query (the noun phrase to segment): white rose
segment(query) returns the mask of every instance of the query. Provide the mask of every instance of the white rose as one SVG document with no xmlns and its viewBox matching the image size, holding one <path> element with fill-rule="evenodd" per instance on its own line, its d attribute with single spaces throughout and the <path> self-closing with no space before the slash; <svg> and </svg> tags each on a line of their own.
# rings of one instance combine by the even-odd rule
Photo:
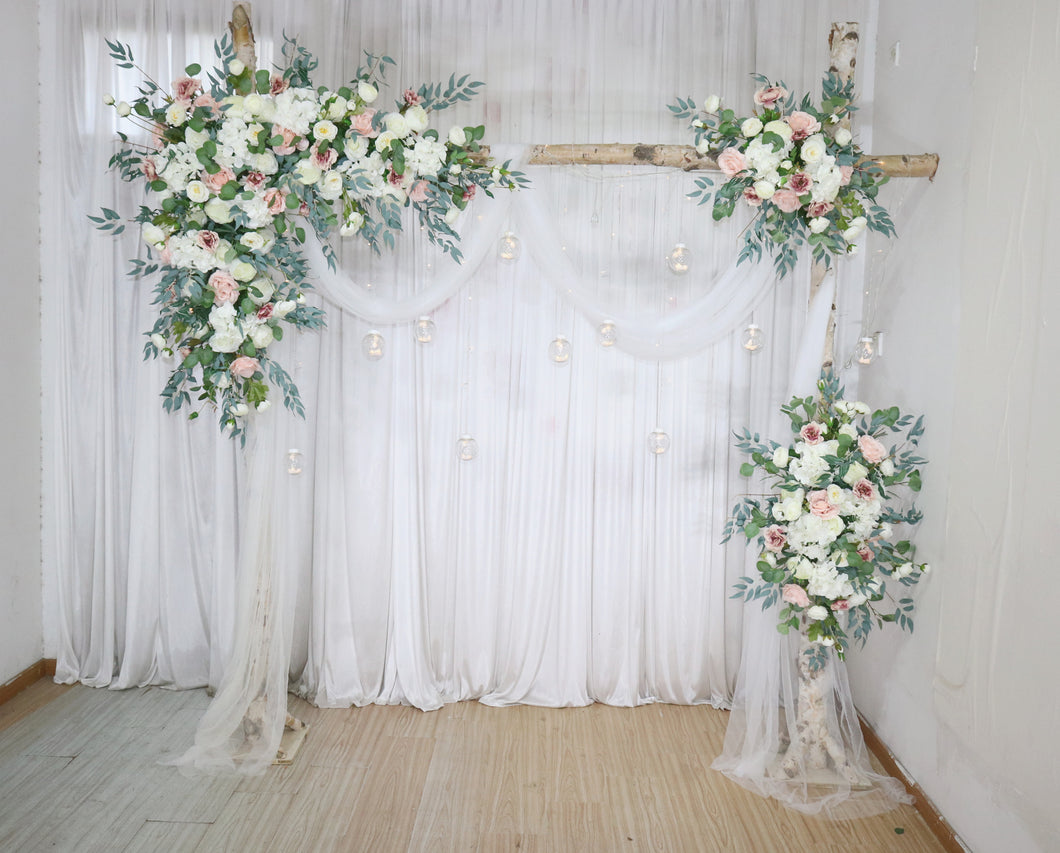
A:
<svg viewBox="0 0 1060 853">
<path fill-rule="evenodd" d="M 376 151 L 381 153 L 387 151 L 393 142 L 399 138 L 387 129 L 378 135 L 375 142 L 376 146 Z"/>
<path fill-rule="evenodd" d="M 853 424 L 842 424 L 838 431 L 840 435 L 846 435 L 856 440 L 858 436 L 858 432 L 856 428 Z"/>
<path fill-rule="evenodd" d="M 761 120 L 756 117 L 750 117 L 743 122 L 741 126 L 741 132 L 744 137 L 749 138 L 753 137 L 762 131 L 763 127 Z"/>
<path fill-rule="evenodd" d="M 266 239 L 259 232 L 253 231 L 249 231 L 240 236 L 240 243 L 253 251 L 257 251 L 263 248 L 266 243 Z"/>
<path fill-rule="evenodd" d="M 895 575 L 901 578 L 909 576 L 913 570 L 913 566 L 911 562 L 906 562 L 897 567 L 894 571 Z"/>
<path fill-rule="evenodd" d="M 774 133 L 779 136 L 787 143 L 791 141 L 793 133 L 792 128 L 785 122 L 781 120 L 773 120 L 764 125 L 763 133 Z"/>
<path fill-rule="evenodd" d="M 193 152 L 201 148 L 210 137 L 209 133 L 205 131 L 198 131 L 188 128 L 185 132 L 185 141 Z"/>
<path fill-rule="evenodd" d="M 144 242 L 148 245 L 153 246 L 157 246 L 165 242 L 166 236 L 165 232 L 160 228 L 152 223 L 145 223 L 142 227 L 141 232 Z"/>
<path fill-rule="evenodd" d="M 880 472 L 886 477 L 893 476 L 895 470 L 893 462 L 890 458 L 885 458 L 880 464 Z"/>
<path fill-rule="evenodd" d="M 774 465 L 780 468 L 785 468 L 789 461 L 789 448 L 782 446 L 775 449 L 772 459 Z"/>
<path fill-rule="evenodd" d="M 265 108 L 265 100 L 260 94 L 252 93 L 244 97 L 243 104 L 243 110 L 246 115 L 251 116 L 256 116 L 261 114 Z"/>
<path fill-rule="evenodd" d="M 131 111 L 131 107 L 126 101 L 121 101 L 116 108 L 118 115 L 122 117 L 126 117 L 130 115 Z"/>
<path fill-rule="evenodd" d="M 316 123 L 313 128 L 313 134 L 315 139 L 320 140 L 334 140 L 337 135 L 337 126 L 331 121 L 326 119 Z"/>
<path fill-rule="evenodd" d="M 213 197 L 207 202 L 204 208 L 205 212 L 210 219 L 219 224 L 226 224 L 231 222 L 233 217 L 232 211 L 229 203 L 217 197 Z"/>
<path fill-rule="evenodd" d="M 271 401 L 267 400 L 264 400 L 257 404 L 257 411 L 260 413 L 267 411 L 271 406 Z"/>
<path fill-rule="evenodd" d="M 832 637 L 820 637 L 817 642 L 821 645 L 826 647 L 830 647 L 834 645 L 835 641 Z"/>
<path fill-rule="evenodd" d="M 185 105 L 179 102 L 175 102 L 167 108 L 165 115 L 166 121 L 170 126 L 181 126 L 187 119 L 187 111 Z"/>
<path fill-rule="evenodd" d="M 114 96 L 108 93 L 103 96 L 103 103 L 106 105 L 111 106 L 115 104 L 115 100 Z"/>
<path fill-rule="evenodd" d="M 333 120 L 337 120 L 344 117 L 348 110 L 348 101 L 341 96 L 336 95 L 333 101 L 329 104 L 327 112 L 327 118 Z"/>
<path fill-rule="evenodd" d="M 249 407 L 244 403 L 237 403 L 231 407 L 230 412 L 234 417 L 242 417 L 249 413 Z"/>
<path fill-rule="evenodd" d="M 466 135 L 463 128 L 455 126 L 448 132 L 448 142 L 455 146 L 464 146 L 466 143 Z"/>
<path fill-rule="evenodd" d="M 443 218 L 447 225 L 452 225 L 460 215 L 461 212 L 459 208 L 452 206 L 446 213 Z"/>
<path fill-rule="evenodd" d="M 404 117 L 410 130 L 415 133 L 419 133 L 423 131 L 427 128 L 429 121 L 427 112 L 423 107 L 417 104 L 410 107 L 406 110 Z"/>
<path fill-rule="evenodd" d="M 843 237 L 849 242 L 858 238 L 864 231 L 867 225 L 867 219 L 863 216 L 858 216 L 852 220 L 847 228 L 843 231 Z"/>
<path fill-rule="evenodd" d="M 239 261 L 232 266 L 231 271 L 232 276 L 238 281 L 243 282 L 248 282 L 255 278 L 257 271 L 253 265 L 244 261 Z"/>
<path fill-rule="evenodd" d="M 343 189 L 343 181 L 342 176 L 337 170 L 328 170 L 323 176 L 320 182 L 319 195 L 328 201 L 334 201 L 341 197 Z"/>
<path fill-rule="evenodd" d="M 354 210 L 343 224 L 340 230 L 340 236 L 350 236 L 357 233 L 362 227 L 364 223 L 364 216 L 360 213 Z"/>
<path fill-rule="evenodd" d="M 700 156 L 706 155 L 710 148 L 710 144 L 707 138 L 705 137 L 700 139 L 700 141 L 696 143 L 695 149 Z"/>
<path fill-rule="evenodd" d="M 815 621 L 822 621 L 828 618 L 828 609 L 821 605 L 814 605 L 807 609 L 806 614 L 808 619 Z"/>
<path fill-rule="evenodd" d="M 803 161 L 807 163 L 815 163 L 821 160 L 827 152 L 827 145 L 822 135 L 819 133 L 811 136 L 803 142 L 800 150 Z"/>
<path fill-rule="evenodd" d="M 277 319 L 283 319 L 297 307 L 296 301 L 287 300 L 276 303 L 271 316 Z"/>
<path fill-rule="evenodd" d="M 857 462 L 853 462 L 850 466 L 847 472 L 842 479 L 849 485 L 852 486 L 867 476 L 869 470 Z"/>
<path fill-rule="evenodd" d="M 824 217 L 818 217 L 810 220 L 809 225 L 811 233 L 817 234 L 821 233 L 827 229 L 830 223 L 828 219 Z"/>
<path fill-rule="evenodd" d="M 365 81 L 361 81 L 358 85 L 358 97 L 366 103 L 371 103 L 378 97 L 378 89 L 373 85 Z"/>
<path fill-rule="evenodd" d="M 269 301 L 275 292 L 275 287 L 270 278 L 262 277 L 254 280 L 247 289 L 247 294 L 253 303 L 260 306 Z"/>
<path fill-rule="evenodd" d="M 322 170 L 307 159 L 302 159 L 297 165 L 295 170 L 298 177 L 298 181 L 304 185 L 312 185 L 319 181 L 322 176 Z"/>
<path fill-rule="evenodd" d="M 775 186 L 771 182 L 762 180 L 754 183 L 753 188 L 758 197 L 763 200 L 768 200 L 775 194 Z"/>
<path fill-rule="evenodd" d="M 716 94 L 712 94 L 705 99 L 703 106 L 704 112 L 711 114 L 716 113 L 720 107 L 721 102 L 720 97 Z"/>
<path fill-rule="evenodd" d="M 246 67 L 243 62 L 238 59 L 232 59 L 228 65 L 228 70 L 231 75 L 238 76 L 243 73 Z"/>
<path fill-rule="evenodd" d="M 848 598 L 848 601 L 851 607 L 855 607 L 860 606 L 866 603 L 868 599 L 866 595 L 862 593 L 856 593 Z"/>
<path fill-rule="evenodd" d="M 411 132 L 408 123 L 403 115 L 395 112 L 387 114 L 384 119 L 385 129 L 398 138 L 404 138 Z"/>
<path fill-rule="evenodd" d="M 846 128 L 841 127 L 834 133 L 834 138 L 837 144 L 841 146 L 846 146 L 852 141 L 852 133 Z"/>
<path fill-rule="evenodd" d="M 160 351 L 166 347 L 166 339 L 162 334 L 155 333 L 150 336 L 151 341 Z"/>
<path fill-rule="evenodd" d="M 187 196 L 192 202 L 201 203 L 208 201 L 211 195 L 210 191 L 205 184 L 198 180 L 192 180 L 188 185 L 185 191 Z"/>
<path fill-rule="evenodd" d="M 249 336 L 254 345 L 260 349 L 264 349 L 268 346 L 275 340 L 272 327 L 265 323 L 263 323 L 254 327 L 250 332 Z"/>
</svg>

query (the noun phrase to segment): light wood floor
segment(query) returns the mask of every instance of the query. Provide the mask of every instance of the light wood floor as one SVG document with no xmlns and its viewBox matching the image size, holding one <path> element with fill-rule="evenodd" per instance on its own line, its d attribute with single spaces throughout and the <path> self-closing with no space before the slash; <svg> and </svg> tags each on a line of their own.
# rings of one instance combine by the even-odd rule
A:
<svg viewBox="0 0 1060 853">
<path fill-rule="evenodd" d="M 465 702 L 427 714 L 404 706 L 322 711 L 292 698 L 296 711 L 313 727 L 293 767 L 273 767 L 261 778 L 188 779 L 157 761 L 185 750 L 208 699 L 203 691 L 173 692 L 155 688 L 118 692 L 83 687 L 63 688 L 44 680 L 0 708 L 0 851 L 147 851 L 165 853 L 188 851 L 609 851 L 732 851 L 740 853 L 923 853 L 942 850 L 911 806 L 873 819 L 844 822 L 808 818 L 748 792 L 708 768 L 721 747 L 727 714 L 707 707 L 656 705 L 630 709 L 596 705 L 580 709 L 496 708 Z"/>
</svg>

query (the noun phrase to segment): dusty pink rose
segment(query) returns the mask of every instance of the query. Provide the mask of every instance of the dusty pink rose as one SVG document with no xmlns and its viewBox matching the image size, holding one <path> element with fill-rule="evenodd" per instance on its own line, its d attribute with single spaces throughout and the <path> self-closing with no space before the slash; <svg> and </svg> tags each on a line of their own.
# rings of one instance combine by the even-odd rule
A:
<svg viewBox="0 0 1060 853">
<path fill-rule="evenodd" d="M 217 270 L 209 277 L 208 285 L 215 293 L 214 302 L 219 305 L 225 303 L 234 304 L 238 297 L 239 289 L 238 285 L 232 276 L 228 273 L 221 270 Z"/>
<path fill-rule="evenodd" d="M 728 177 L 732 177 L 745 170 L 747 166 L 745 157 L 742 153 L 734 147 L 730 147 L 722 151 L 717 160 L 717 164 L 720 170 Z"/>
<path fill-rule="evenodd" d="M 286 91 L 289 87 L 289 82 L 279 75 L 273 75 L 270 79 L 270 95 L 276 95 Z"/>
<path fill-rule="evenodd" d="M 853 167 L 848 165 L 840 166 L 841 178 L 840 185 L 845 186 L 849 184 L 853 173 Z"/>
<path fill-rule="evenodd" d="M 800 206 L 799 197 L 797 193 L 787 188 L 776 190 L 771 200 L 782 212 L 787 213 L 795 212 Z"/>
<path fill-rule="evenodd" d="M 250 171 L 243 176 L 244 186 L 249 189 L 254 191 L 259 190 L 267 183 L 267 178 L 261 171 Z"/>
<path fill-rule="evenodd" d="M 207 93 L 200 95 L 193 100 L 193 107 L 198 108 L 202 107 L 209 109 L 214 116 L 220 115 L 220 107 L 211 94 Z"/>
<path fill-rule="evenodd" d="M 867 479 L 862 479 L 854 485 L 853 491 L 856 497 L 866 501 L 871 501 L 877 498 L 876 487 Z"/>
<path fill-rule="evenodd" d="M 274 307 L 274 303 L 269 302 L 259 308 L 257 315 L 258 319 L 262 320 L 266 320 L 271 317 Z"/>
<path fill-rule="evenodd" d="M 319 144 L 313 146 L 311 158 L 313 164 L 323 170 L 328 170 L 334 165 L 338 157 L 338 153 L 333 147 L 321 152 Z"/>
<path fill-rule="evenodd" d="M 297 149 L 295 142 L 297 135 L 294 131 L 274 124 L 272 128 L 272 136 L 281 136 L 282 142 L 278 145 L 273 145 L 273 152 L 280 155 L 286 155 L 293 154 Z"/>
<path fill-rule="evenodd" d="M 477 191 L 477 185 L 470 185 L 465 191 L 462 197 L 464 201 L 470 201 L 474 199 L 476 195 Z"/>
<path fill-rule="evenodd" d="M 824 216 L 834 208 L 833 204 L 829 202 L 814 202 L 807 208 L 807 216 L 811 218 L 816 218 Z"/>
<path fill-rule="evenodd" d="M 388 176 L 388 180 L 391 185 L 400 187 L 404 180 L 404 176 L 391 169 Z"/>
<path fill-rule="evenodd" d="M 269 214 L 276 215 L 283 213 L 286 208 L 286 201 L 287 191 L 276 188 L 272 188 L 265 192 L 263 199 L 268 207 Z"/>
<path fill-rule="evenodd" d="M 812 179 L 806 172 L 797 172 L 791 175 L 788 184 L 788 188 L 797 194 L 801 195 L 809 191 L 813 183 Z"/>
<path fill-rule="evenodd" d="M 762 203 L 762 200 L 755 191 L 753 187 L 746 187 L 743 193 L 744 200 L 752 207 L 760 207 Z"/>
<path fill-rule="evenodd" d="M 804 425 L 800 431 L 800 437 L 808 444 L 814 445 L 820 443 L 823 439 L 823 426 L 815 422 L 811 422 Z"/>
<path fill-rule="evenodd" d="M 307 202 L 303 201 L 302 200 L 296 213 L 301 216 L 309 216 L 309 207 Z"/>
<path fill-rule="evenodd" d="M 362 113 L 354 116 L 351 123 L 351 129 L 355 132 L 363 136 L 371 138 L 378 136 L 378 131 L 373 128 L 372 123 L 373 118 L 376 112 L 374 109 L 367 109 Z"/>
<path fill-rule="evenodd" d="M 215 251 L 219 243 L 219 235 L 214 231 L 203 229 L 197 233 L 196 241 L 199 246 L 211 252 Z"/>
<path fill-rule="evenodd" d="M 844 599 L 834 601 L 831 605 L 831 609 L 838 612 L 850 610 L 850 604 L 848 600 Z"/>
<path fill-rule="evenodd" d="M 141 162 L 141 169 L 148 181 L 153 181 L 157 179 L 158 175 L 153 159 L 149 156 L 145 156 Z"/>
<path fill-rule="evenodd" d="M 778 525 L 772 525 L 764 531 L 765 548 L 774 552 L 779 552 L 784 546 L 786 542 L 786 529 Z"/>
<path fill-rule="evenodd" d="M 826 490 L 817 490 L 809 493 L 807 497 L 811 513 L 823 519 L 829 519 L 837 517 L 839 513 L 839 508 L 830 502 L 828 498 L 828 494 Z"/>
<path fill-rule="evenodd" d="M 428 194 L 428 183 L 423 180 L 417 180 L 412 186 L 409 191 L 409 197 L 412 202 L 419 203 L 426 201 Z"/>
<path fill-rule="evenodd" d="M 173 82 L 174 96 L 176 100 L 190 102 L 201 88 L 201 83 L 198 79 L 187 77 L 182 77 Z"/>
<path fill-rule="evenodd" d="M 865 459 L 870 463 L 875 464 L 881 462 L 888 455 L 886 447 L 871 435 L 863 434 L 858 437 L 858 447 Z"/>
<path fill-rule="evenodd" d="M 235 175 L 233 171 L 226 167 L 221 167 L 218 172 L 211 174 L 203 170 L 200 175 L 202 182 L 216 194 L 230 181 L 235 180 Z"/>
<path fill-rule="evenodd" d="M 233 361 L 229 369 L 231 373 L 235 376 L 243 378 L 250 378 L 261 369 L 259 361 L 255 358 L 244 356 L 240 356 Z"/>
<path fill-rule="evenodd" d="M 874 559 L 874 553 L 870 547 L 866 544 L 863 544 L 857 548 L 857 554 L 864 562 L 872 562 Z"/>
<path fill-rule="evenodd" d="M 810 606 L 810 600 L 805 589 L 797 584 L 787 584 L 782 587 L 782 597 L 783 601 L 804 608 Z"/>
<path fill-rule="evenodd" d="M 821 128 L 820 122 L 811 115 L 801 111 L 794 111 L 787 117 L 786 122 L 792 130 L 792 139 L 796 141 L 802 140 L 813 134 L 818 132 Z"/>
<path fill-rule="evenodd" d="M 409 106 L 420 104 L 422 99 L 420 97 L 415 91 L 410 88 L 405 90 L 403 96 L 405 104 Z"/>
<path fill-rule="evenodd" d="M 767 109 L 771 109 L 775 107 L 778 101 L 782 100 L 787 97 L 788 93 L 783 87 L 775 86 L 764 87 L 756 91 L 754 95 L 754 99 L 755 103 Z"/>
</svg>

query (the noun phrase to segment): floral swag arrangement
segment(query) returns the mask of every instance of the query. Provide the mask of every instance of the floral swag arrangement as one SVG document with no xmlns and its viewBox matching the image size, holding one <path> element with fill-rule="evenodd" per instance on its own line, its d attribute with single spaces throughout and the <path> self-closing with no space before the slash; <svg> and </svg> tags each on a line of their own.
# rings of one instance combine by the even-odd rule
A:
<svg viewBox="0 0 1060 853">
<path fill-rule="evenodd" d="M 390 57 L 367 54 L 352 83 L 335 91 L 311 85 L 316 60 L 293 40 L 284 39 L 285 67 L 277 74 L 247 68 L 236 58 L 228 35 L 214 47 L 221 67 L 210 72 L 205 87 L 196 63 L 166 92 L 137 66 L 128 45 L 107 41 L 111 56 L 121 69 L 137 68 L 147 78 L 132 104 L 107 96 L 104 101 L 152 136 L 146 145 L 120 132 L 121 148 L 109 161 L 126 182 L 144 180 L 151 194 L 133 221 L 140 223 L 150 260 L 132 259 L 131 276 L 161 275 L 154 294 L 159 315 L 144 347 L 144 357 L 180 357 L 162 393 L 164 408 L 171 413 L 196 400 L 219 409 L 221 429 L 245 440 L 245 418 L 252 406 L 261 412 L 270 406 L 270 383 L 278 387 L 289 410 L 305 415 L 296 387 L 283 367 L 269 355 L 269 346 L 283 337 L 285 326 L 313 330 L 324 326 L 324 312 L 305 303 L 307 265 L 302 253 L 306 223 L 317 233 L 332 269 L 336 259 L 326 237 L 336 227 L 342 237 L 358 236 L 378 251 L 381 243 L 392 249 L 404 206 L 414 208 L 431 241 L 460 261 L 453 223 L 480 189 L 490 197 L 495 189 L 515 190 L 527 182 L 521 173 L 475 158 L 485 127 L 451 127 L 445 139 L 428 127 L 429 115 L 471 98 L 482 84 L 462 78 L 406 90 L 392 111 L 375 107 Z M 117 212 L 106 208 L 93 220 L 100 229 L 117 235 L 126 227 Z"/>
<path fill-rule="evenodd" d="M 809 244 L 814 259 L 829 268 L 833 256 L 856 254 L 856 241 L 867 228 L 894 237 L 894 226 L 886 210 L 875 201 L 880 187 L 888 180 L 854 143 L 846 121 L 855 111 L 852 80 L 844 82 L 832 72 L 823 79 L 821 108 L 815 107 L 807 93 L 797 105 L 784 83 L 753 75 L 762 86 L 754 94 L 755 110 L 750 117 L 738 117 L 732 109 L 722 109 L 719 95 L 709 96 L 700 110 L 692 99 L 679 99 L 668 107 L 676 118 L 688 121 L 699 155 L 711 154 L 727 180 L 715 192 L 712 178 L 696 178 L 697 189 L 688 195 L 705 205 L 713 195 L 713 217 L 715 222 L 733 215 L 740 199 L 756 213 L 746 231 L 738 262 L 761 259 L 763 249 L 772 257 L 780 279 L 794 268 L 799 247 Z"/>
<path fill-rule="evenodd" d="M 920 492 L 920 466 L 926 463 L 916 449 L 923 432 L 923 416 L 914 420 L 894 407 L 871 412 L 865 403 L 845 401 L 836 377 L 827 371 L 818 383 L 820 399 L 794 397 L 782 410 L 790 419 L 795 438 L 789 446 L 764 441 L 744 428 L 736 445 L 753 459 L 741 466 L 741 474 L 750 477 L 758 470 L 774 481 L 774 492 L 764 498 L 744 497 L 735 506 L 725 528 L 723 543 L 740 530 L 761 549 L 757 564 L 760 582 L 744 576 L 735 586 L 734 599 L 761 600 L 764 610 L 782 601 L 777 629 L 783 634 L 800 629 L 810 643 L 809 656 L 823 668 L 827 647 L 833 647 L 841 660 L 851 638 L 863 646 L 874 624 L 893 622 L 913 632 L 913 600 L 907 595 L 893 602 L 892 594 L 896 587 L 911 588 L 930 567 L 915 560 L 915 546 L 907 539 L 896 540 L 896 526 L 918 524 L 923 515 L 912 504 L 901 506 L 899 492 Z"/>
</svg>

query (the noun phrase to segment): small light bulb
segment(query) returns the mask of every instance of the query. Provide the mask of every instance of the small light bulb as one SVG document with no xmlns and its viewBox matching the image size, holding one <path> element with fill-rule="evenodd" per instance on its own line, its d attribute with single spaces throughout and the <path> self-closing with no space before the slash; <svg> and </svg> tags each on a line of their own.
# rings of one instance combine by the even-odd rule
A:
<svg viewBox="0 0 1060 853">
<path fill-rule="evenodd" d="M 421 343 L 430 343 L 436 330 L 436 325 L 429 316 L 421 316 L 416 323 L 415 332 L 416 340 Z"/>
<path fill-rule="evenodd" d="M 510 231 L 504 234 L 499 242 L 498 253 L 500 259 L 507 262 L 514 262 L 520 257 L 521 249 L 521 241 Z"/>
<path fill-rule="evenodd" d="M 691 254 L 686 245 L 682 243 L 677 243 L 667 257 L 666 262 L 670 271 L 676 275 L 682 275 L 688 272 L 691 259 Z"/>
<path fill-rule="evenodd" d="M 648 445 L 649 449 L 653 454 L 658 455 L 665 453 L 669 449 L 671 441 L 669 435 L 660 428 L 657 428 L 648 435 Z"/>
<path fill-rule="evenodd" d="M 608 348 L 614 346 L 617 340 L 617 331 L 613 321 L 606 320 L 599 325 L 597 332 L 597 340 L 602 347 Z"/>
<path fill-rule="evenodd" d="M 365 357 L 371 361 L 377 361 L 383 358 L 385 343 L 383 336 L 378 331 L 372 330 L 362 339 L 362 350 Z"/>
<path fill-rule="evenodd" d="M 765 343 L 764 335 L 760 327 L 755 324 L 750 324 L 746 329 L 742 338 L 742 346 L 748 351 L 753 353 L 759 351 L 764 347 Z"/>
<path fill-rule="evenodd" d="M 564 336 L 560 335 L 555 338 L 550 344 L 548 350 L 549 357 L 558 365 L 565 365 L 570 361 L 572 349 L 570 342 Z"/>
</svg>

